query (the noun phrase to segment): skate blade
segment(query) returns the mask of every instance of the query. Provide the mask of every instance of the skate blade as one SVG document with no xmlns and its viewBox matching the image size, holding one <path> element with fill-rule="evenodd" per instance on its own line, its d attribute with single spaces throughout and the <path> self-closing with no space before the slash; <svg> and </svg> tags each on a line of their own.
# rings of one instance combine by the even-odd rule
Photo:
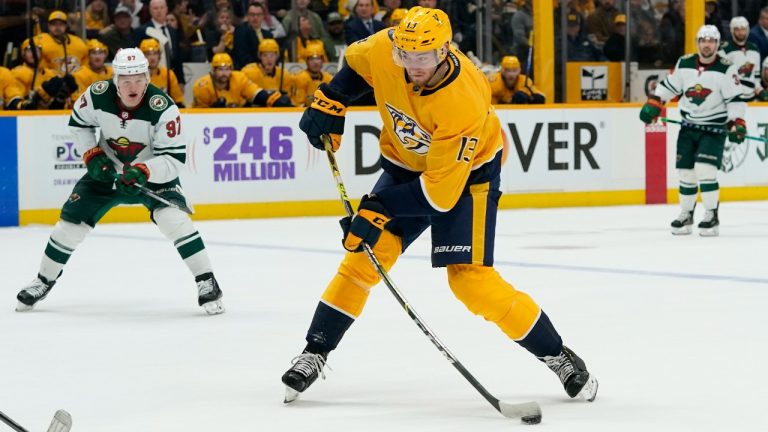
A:
<svg viewBox="0 0 768 432">
<path fill-rule="evenodd" d="M 15 310 L 17 312 L 24 312 L 28 311 L 33 310 L 34 306 L 27 305 L 21 302 L 18 302 L 16 307 Z"/>
<path fill-rule="evenodd" d="M 689 235 L 692 233 L 692 229 L 691 225 L 680 228 L 671 228 L 671 233 L 674 235 Z"/>
<path fill-rule="evenodd" d="M 301 394 L 301 393 L 291 388 L 286 386 L 286 390 L 284 399 L 284 403 L 287 404 L 293 402 L 299 398 Z"/>
<path fill-rule="evenodd" d="M 66 411 L 61 409 L 56 412 L 48 429 L 47 432 L 69 432 L 72 426 L 72 422 L 71 415 Z"/>
<path fill-rule="evenodd" d="M 576 396 L 589 402 L 593 402 L 596 397 L 598 389 L 598 382 L 596 378 L 591 374 L 590 374 L 587 382 L 581 390 Z"/>
<path fill-rule="evenodd" d="M 719 236 L 719 227 L 716 226 L 716 227 L 704 229 L 700 229 L 699 231 L 699 235 L 703 237 L 712 237 Z"/>
<path fill-rule="evenodd" d="M 216 300 L 203 304 L 202 306 L 208 315 L 216 315 L 224 313 L 225 309 L 221 300 Z"/>
</svg>

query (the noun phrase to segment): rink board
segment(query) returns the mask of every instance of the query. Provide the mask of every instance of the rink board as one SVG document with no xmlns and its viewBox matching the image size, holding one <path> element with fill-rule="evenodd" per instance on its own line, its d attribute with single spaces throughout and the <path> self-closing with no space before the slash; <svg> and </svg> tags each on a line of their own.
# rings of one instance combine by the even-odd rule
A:
<svg viewBox="0 0 768 432">
<path fill-rule="evenodd" d="M 638 118 L 638 105 L 612 105 L 599 108 L 586 108 L 577 106 L 539 107 L 527 109 L 505 106 L 497 110 L 510 145 L 502 180 L 502 207 L 554 207 L 645 203 L 649 187 L 662 188 L 660 202 L 676 200 L 676 173 L 674 169 L 676 126 L 658 127 L 653 131 L 666 147 L 666 158 L 647 152 L 647 131 Z M 184 190 L 195 206 L 197 219 L 208 219 L 341 214 L 342 210 L 324 154 L 310 147 L 298 126 L 301 110 L 242 109 L 224 112 L 213 110 L 188 110 L 184 112 L 181 129 L 188 146 L 187 165 L 181 177 Z M 3 204 L 3 225 L 56 222 L 59 209 L 85 170 L 67 126 L 68 116 L 54 111 L 2 118 L 4 130 L 16 128 L 16 140 L 6 138 L 4 145 L 16 145 L 19 165 L 1 168 L 0 203 L 18 200 L 17 221 L 13 219 L 14 207 Z M 353 109 L 348 112 L 343 146 L 336 156 L 350 197 L 358 197 L 370 190 L 380 173 L 377 143 L 382 123 L 378 112 L 368 109 Z M 768 157 L 768 146 L 758 142 L 749 142 L 728 150 L 729 172 L 721 176 L 723 199 L 768 199 L 768 178 L 765 161 Z M 768 124 L 757 121 L 768 114 L 767 108 L 755 107 L 748 111 L 747 122 L 751 134 L 768 135 Z M 146 212 L 139 208 L 126 207 L 111 211 L 104 221 L 147 220 Z M 649 186 L 646 172 L 667 173 L 653 179 Z M 678 118 L 677 109 L 669 109 L 669 117 Z"/>
</svg>

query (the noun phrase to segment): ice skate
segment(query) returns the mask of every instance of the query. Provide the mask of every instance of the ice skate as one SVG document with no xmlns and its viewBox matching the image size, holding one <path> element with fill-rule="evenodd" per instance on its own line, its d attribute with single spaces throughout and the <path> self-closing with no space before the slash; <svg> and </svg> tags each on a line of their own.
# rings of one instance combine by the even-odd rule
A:
<svg viewBox="0 0 768 432">
<path fill-rule="evenodd" d="M 556 373 L 564 387 L 565 391 L 571 398 L 578 397 L 590 402 L 595 400 L 598 388 L 598 382 L 596 378 L 587 371 L 584 361 L 568 348 L 564 345 L 560 354 L 556 356 L 551 356 L 539 357 L 552 371 Z"/>
<path fill-rule="evenodd" d="M 32 310 L 36 303 L 46 298 L 46 297 L 56 282 L 54 281 L 49 282 L 46 278 L 38 274 L 37 278 L 35 279 L 17 294 L 18 303 L 15 310 L 19 312 Z"/>
<path fill-rule="evenodd" d="M 213 274 L 209 272 L 196 277 L 198 292 L 198 304 L 203 307 L 203 308 L 208 315 L 217 315 L 225 312 L 225 311 L 221 298 L 223 294 Z"/>
<path fill-rule="evenodd" d="M 692 230 L 693 220 L 693 216 L 694 210 L 682 210 L 680 214 L 676 219 L 671 222 L 671 233 L 674 235 L 687 235 L 691 234 Z"/>
<path fill-rule="evenodd" d="M 327 353 L 312 353 L 306 351 L 292 359 L 292 367 L 282 375 L 282 381 L 286 386 L 286 391 L 284 403 L 289 403 L 294 401 L 299 398 L 300 394 L 306 390 L 319 376 L 325 380 L 324 368 L 326 365 Z"/>
<path fill-rule="evenodd" d="M 698 224 L 699 232 L 700 236 L 708 237 L 715 236 L 719 236 L 719 227 L 718 208 L 710 210 L 706 210 L 703 220 Z"/>
</svg>

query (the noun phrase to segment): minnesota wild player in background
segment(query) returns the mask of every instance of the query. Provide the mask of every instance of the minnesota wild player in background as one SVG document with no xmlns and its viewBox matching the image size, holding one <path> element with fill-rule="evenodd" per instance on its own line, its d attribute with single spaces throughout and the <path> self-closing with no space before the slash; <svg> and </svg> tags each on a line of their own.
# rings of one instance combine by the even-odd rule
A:
<svg viewBox="0 0 768 432">
<path fill-rule="evenodd" d="M 197 282 L 199 304 L 210 315 L 225 312 L 220 299 L 222 293 L 214 276 L 209 258 L 202 240 L 187 214 L 177 208 L 170 207 L 140 193 L 136 185 L 144 185 L 170 202 L 186 207 L 186 200 L 181 189 L 178 175 L 186 160 L 186 146 L 181 134 L 182 122 L 178 108 L 164 92 L 149 83 L 148 60 L 138 48 L 118 50 L 112 63 L 113 81 L 96 81 L 76 100 L 69 122 L 70 129 L 88 172 L 79 180 L 62 209 L 60 217 L 50 237 L 36 278 L 17 294 L 17 311 L 28 311 L 48 295 L 75 249 L 109 209 L 121 204 L 143 204 L 151 213 L 151 218 L 161 231 L 174 245 Z M 115 257 L 130 261 L 132 273 L 141 260 L 141 254 L 126 257 L 115 250 Z M 94 289 L 102 288 L 103 283 L 94 283 Z"/>
<path fill-rule="evenodd" d="M 674 70 L 657 87 L 641 110 L 639 119 L 648 124 L 655 122 L 666 102 L 679 95 L 679 108 L 683 121 L 690 125 L 681 128 L 678 136 L 676 166 L 679 172 L 679 193 L 681 213 L 671 224 L 672 235 L 691 234 L 697 195 L 700 186 L 705 215 L 698 226 L 701 236 L 717 236 L 719 232 L 719 185 L 716 176 L 721 165 L 726 136 L 734 143 L 742 143 L 747 132 L 744 118 L 746 105 L 742 98 L 744 91 L 739 74 L 739 67 L 717 53 L 721 36 L 715 26 L 705 25 L 699 29 L 696 36 L 698 53 L 684 56 L 678 60 Z M 709 132 L 698 129 L 694 125 L 705 125 L 709 127 L 724 128 L 722 133 Z"/>
</svg>

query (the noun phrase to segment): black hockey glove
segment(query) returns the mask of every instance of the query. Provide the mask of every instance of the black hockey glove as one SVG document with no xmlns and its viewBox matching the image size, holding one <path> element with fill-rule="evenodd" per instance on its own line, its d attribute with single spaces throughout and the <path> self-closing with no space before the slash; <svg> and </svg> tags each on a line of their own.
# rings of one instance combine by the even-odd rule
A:
<svg viewBox="0 0 768 432">
<path fill-rule="evenodd" d="M 42 83 L 41 86 L 45 92 L 53 98 L 60 92 L 62 88 L 65 84 L 64 79 L 60 77 L 54 77 Z"/>
<path fill-rule="evenodd" d="M 214 103 L 210 105 L 210 108 L 224 108 L 227 106 L 227 102 L 225 98 L 221 97 L 220 96 Z"/>
<path fill-rule="evenodd" d="M 256 105 L 268 107 L 290 107 L 294 106 L 291 101 L 289 97 L 285 96 L 282 92 L 278 92 L 273 90 L 262 90 L 253 98 L 253 104 Z"/>
<path fill-rule="evenodd" d="M 140 189 L 134 185 L 144 186 L 145 185 L 150 175 L 148 167 L 143 162 L 135 165 L 125 168 L 116 185 L 118 191 L 127 195 L 139 195 Z"/>
<path fill-rule="evenodd" d="M 314 93 L 314 99 L 310 107 L 305 110 L 299 124 L 300 129 L 306 133 L 311 145 L 320 150 L 324 150 L 324 145 L 320 137 L 321 135 L 326 134 L 331 138 L 332 148 L 334 152 L 338 150 L 344 130 L 345 116 L 348 103 L 348 98 L 344 95 L 336 91 L 326 83 L 322 83 Z"/>
<path fill-rule="evenodd" d="M 95 147 L 85 152 L 83 157 L 89 176 L 95 180 L 102 182 L 109 183 L 113 182 L 116 171 L 112 162 L 100 147 Z"/>
<path fill-rule="evenodd" d="M 388 212 L 380 202 L 375 194 L 363 195 L 357 214 L 350 218 L 349 216 L 341 219 L 340 222 L 344 235 L 342 242 L 344 248 L 351 252 L 359 252 L 363 251 L 361 243 L 365 242 L 373 249 L 386 225 L 392 219 Z"/>
</svg>

